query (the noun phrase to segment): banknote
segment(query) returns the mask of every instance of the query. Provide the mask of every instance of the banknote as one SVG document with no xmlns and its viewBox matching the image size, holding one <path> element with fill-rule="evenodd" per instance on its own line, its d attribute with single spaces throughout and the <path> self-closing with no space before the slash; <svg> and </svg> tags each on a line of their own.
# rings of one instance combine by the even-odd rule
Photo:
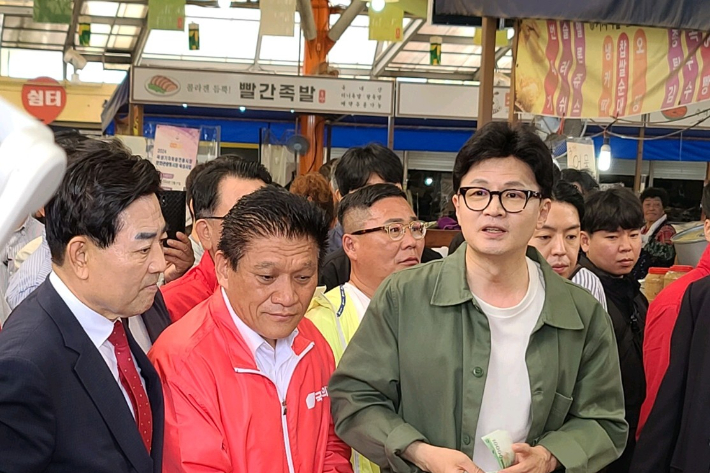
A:
<svg viewBox="0 0 710 473">
<path fill-rule="evenodd" d="M 513 443 L 510 433 L 505 430 L 497 430 L 486 435 L 481 438 L 497 460 L 498 465 L 501 470 L 509 467 L 513 465 L 515 458 L 515 454 L 512 448 Z"/>
</svg>

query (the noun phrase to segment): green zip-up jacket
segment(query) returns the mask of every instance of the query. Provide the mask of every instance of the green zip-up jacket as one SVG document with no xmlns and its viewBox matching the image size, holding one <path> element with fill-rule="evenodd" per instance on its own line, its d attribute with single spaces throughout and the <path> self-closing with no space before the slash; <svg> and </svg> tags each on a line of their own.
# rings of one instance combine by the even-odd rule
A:
<svg viewBox="0 0 710 473">
<path fill-rule="evenodd" d="M 421 471 L 400 456 L 412 442 L 423 441 L 436 446 L 460 450 L 471 457 L 486 378 L 490 349 L 490 332 L 487 319 L 474 300 L 466 278 L 465 260 L 466 244 L 447 258 L 396 272 L 380 286 L 330 382 L 329 391 L 337 434 L 352 447 L 382 467 L 384 472 L 416 472 Z M 530 383 L 532 423 L 527 441 L 531 445 L 541 445 L 548 449 L 569 472 L 596 472 L 619 457 L 626 442 L 628 426 L 624 419 L 624 401 L 617 349 L 610 319 L 600 304 L 585 290 L 558 276 L 534 248 L 528 248 L 528 256 L 542 266 L 546 290 L 544 306 L 532 333 L 526 355 Z"/>
</svg>

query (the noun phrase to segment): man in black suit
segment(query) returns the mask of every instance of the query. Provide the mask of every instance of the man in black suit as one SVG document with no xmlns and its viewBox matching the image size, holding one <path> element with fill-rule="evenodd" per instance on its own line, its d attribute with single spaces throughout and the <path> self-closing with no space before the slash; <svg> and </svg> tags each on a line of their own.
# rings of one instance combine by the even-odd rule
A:
<svg viewBox="0 0 710 473">
<path fill-rule="evenodd" d="M 129 332 L 124 329 L 128 318 L 140 314 L 165 314 L 162 299 L 156 299 L 158 277 L 166 268 L 162 245 L 165 234 L 165 224 L 156 194 L 160 191 L 160 175 L 149 161 L 134 157 L 119 143 L 90 140 L 80 145 L 57 193 L 46 207 L 46 231 L 54 268 L 48 279 L 12 313 L 0 335 L 0 473 L 160 473 L 162 464 L 164 409 L 160 381 L 149 361 Z"/>
<path fill-rule="evenodd" d="M 685 293 L 671 340 L 670 362 L 662 382 L 655 402 L 638 440 L 630 471 L 635 473 L 679 471 L 686 473 L 707 473 L 710 469 L 710 447 L 708 443 L 710 415 L 710 344 L 710 275 L 691 284 Z"/>
</svg>

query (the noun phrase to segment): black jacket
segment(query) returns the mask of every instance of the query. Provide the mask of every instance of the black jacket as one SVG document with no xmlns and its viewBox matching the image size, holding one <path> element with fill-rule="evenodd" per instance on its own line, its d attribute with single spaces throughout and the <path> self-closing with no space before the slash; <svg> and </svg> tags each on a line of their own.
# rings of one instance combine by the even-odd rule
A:
<svg viewBox="0 0 710 473">
<path fill-rule="evenodd" d="M 348 282 L 350 278 L 351 263 L 344 250 L 341 248 L 326 256 L 321 267 L 319 274 L 319 286 L 326 286 L 326 292 L 332 289 Z M 422 256 L 421 263 L 431 261 L 442 258 L 441 254 L 429 248 L 425 247 Z"/>
<path fill-rule="evenodd" d="M 635 445 L 635 439 L 641 406 L 645 398 L 646 388 L 642 350 L 648 301 L 640 291 L 640 284 L 630 276 L 616 277 L 598 268 L 583 255 L 578 263 L 599 277 L 605 292 L 608 311 L 614 329 L 617 345 L 624 392 L 626 414 L 625 418 L 629 425 L 629 435 L 626 448 L 620 459 L 607 467 L 607 473 L 628 472 Z"/>
<path fill-rule="evenodd" d="M 151 454 L 147 451 L 123 394 L 102 356 L 48 279 L 15 309 L 0 333 L 0 472 L 5 473 L 89 473 L 161 473 L 164 425 L 164 412 L 162 390 L 158 375 L 146 356 L 129 333 L 128 342 L 145 382 L 153 418 L 153 433 Z M 162 305 L 162 299 L 156 299 L 156 305 Z"/>
<path fill-rule="evenodd" d="M 671 340 L 670 364 L 659 389 L 655 403 L 638 441 L 632 467 L 633 473 L 662 472 L 707 473 L 710 468 L 710 277 L 705 277 L 689 286 L 684 296 Z"/>
</svg>

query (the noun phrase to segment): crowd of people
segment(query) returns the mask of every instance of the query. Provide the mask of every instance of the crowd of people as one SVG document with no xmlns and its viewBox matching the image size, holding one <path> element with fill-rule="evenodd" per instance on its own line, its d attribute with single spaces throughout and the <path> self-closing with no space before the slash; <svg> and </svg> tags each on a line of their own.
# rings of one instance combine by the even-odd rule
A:
<svg viewBox="0 0 710 473">
<path fill-rule="evenodd" d="M 461 232 L 445 258 L 425 245 L 428 224 L 418 219 L 403 189 L 405 169 L 394 151 L 376 144 L 353 148 L 320 172 L 296 178 L 288 191 L 275 183 L 264 166 L 228 154 L 194 167 L 186 182 L 191 227 L 169 240 L 160 205 L 160 174 L 149 161 L 134 156 L 117 141 L 88 139 L 74 132 L 56 136 L 68 157 L 67 173 L 50 203 L 22 223 L 0 254 L 0 294 L 3 304 L 0 338 L 0 473 L 411 472 L 506 473 L 708 471 L 710 460 L 705 424 L 710 415 L 706 400 L 710 379 L 705 363 L 710 326 L 704 309 L 710 306 L 710 252 L 706 251 L 697 268 L 662 291 L 649 306 L 638 281 L 653 266 L 669 266 L 674 262 L 673 229 L 663 211 L 668 195 L 652 187 L 638 197 L 625 188 L 601 190 L 589 173 L 557 169 L 544 142 L 529 128 L 493 122 L 479 129 L 458 153 L 453 170 L 453 204 Z M 512 439 L 512 466 L 503 468 L 482 438 L 502 430 Z M 710 186 L 703 191 L 703 208 L 710 208 Z M 703 221 L 710 241 L 710 219 Z"/>
</svg>

